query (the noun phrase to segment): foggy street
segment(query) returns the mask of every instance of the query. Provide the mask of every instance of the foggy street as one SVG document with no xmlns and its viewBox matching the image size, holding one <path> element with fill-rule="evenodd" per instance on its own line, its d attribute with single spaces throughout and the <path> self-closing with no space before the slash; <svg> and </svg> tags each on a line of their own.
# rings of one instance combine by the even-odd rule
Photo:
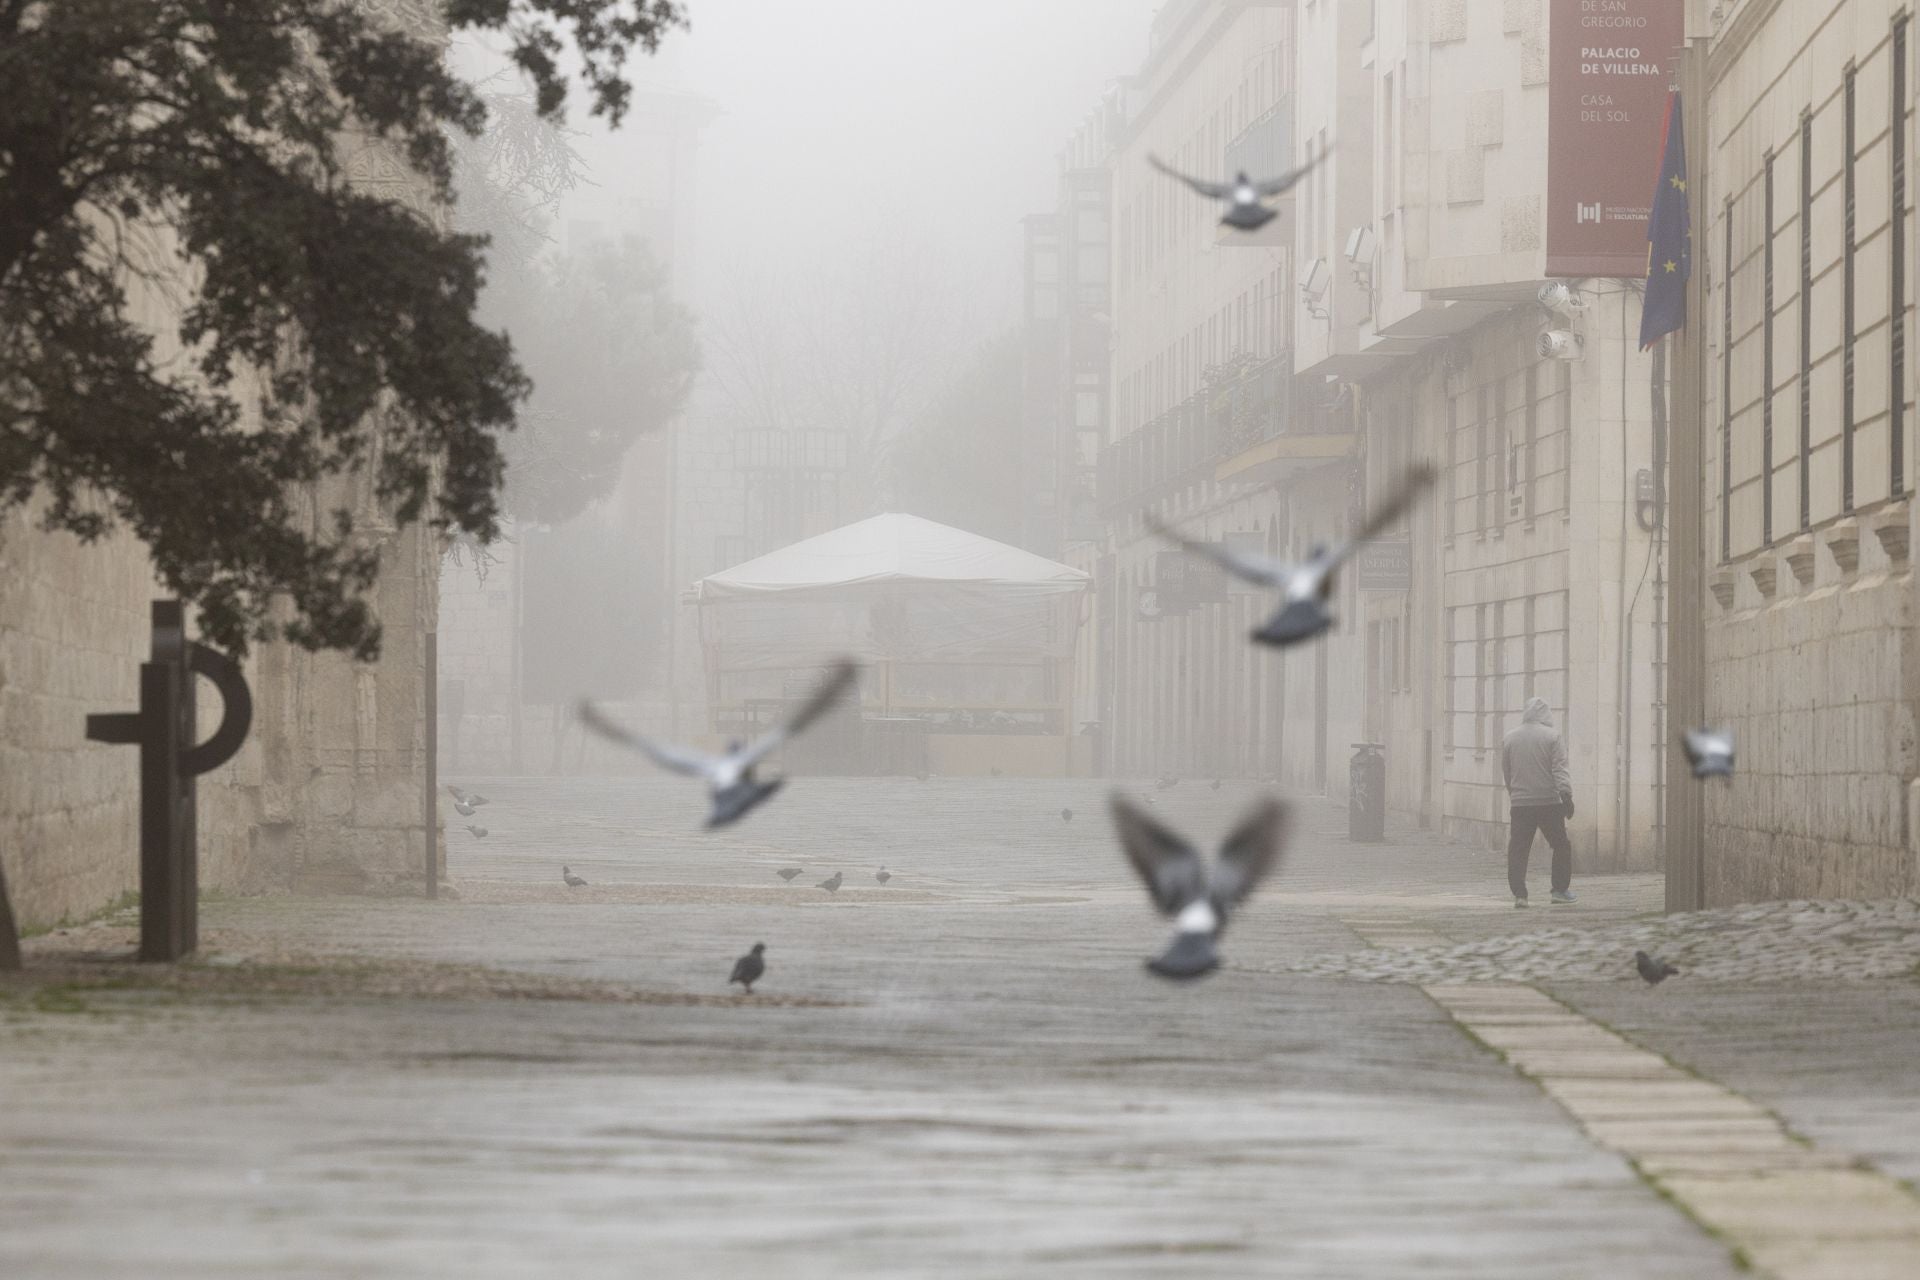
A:
<svg viewBox="0 0 1920 1280">
<path fill-rule="evenodd" d="M 672 780 L 483 780 L 489 836 L 449 833 L 453 901 L 263 898 L 208 903 L 201 969 L 237 985 L 199 996 L 82 975 L 57 992 L 14 985 L 0 1008 L 0 1272 L 40 1276 L 273 1275 L 892 1275 L 1708 1276 L 1736 1274 L 1729 1252 L 1587 1135 L 1563 1107 L 1465 1033 L 1418 987 L 1301 976 L 1286 966 L 1367 948 L 1519 938 L 1542 929 L 1629 929 L 1658 910 L 1656 876 L 1584 877 L 1578 908 L 1513 911 L 1498 858 L 1397 828 L 1382 847 L 1349 844 L 1343 810 L 1306 798 L 1290 858 L 1224 937 L 1225 969 L 1192 989 L 1162 983 L 1140 968 L 1162 938 L 1112 846 L 1102 783 L 1050 780 L 802 780 L 733 833 L 702 839 L 697 796 Z M 1920 1150 L 1920 1134 L 1861 1118 L 1911 1112 L 1910 1037 L 1839 1016 L 1857 998 L 1910 1029 L 1920 990 L 1907 981 L 1827 985 L 1814 1003 L 1830 1026 L 1790 1023 L 1779 987 L 1674 983 L 1646 991 L 1622 951 L 1615 979 L 1556 992 L 1739 1091 L 1841 1156 Z M 306 968 L 313 960 L 476 965 L 578 981 L 647 1002 L 248 993 L 254 968 Z M 1135 787 L 1174 828 L 1208 841 L 1254 788 L 1187 780 L 1169 790 Z M 1731 1052 L 1713 1005 L 1770 989 L 1766 1052 Z M 38 939 L 33 967 L 110 948 L 127 917 Z M 726 995 L 727 968 L 754 940 L 767 942 L 769 972 L 751 999 Z M 836 869 L 847 877 L 838 895 L 813 887 Z M 567 889 L 562 862 L 590 883 Z"/>
</svg>

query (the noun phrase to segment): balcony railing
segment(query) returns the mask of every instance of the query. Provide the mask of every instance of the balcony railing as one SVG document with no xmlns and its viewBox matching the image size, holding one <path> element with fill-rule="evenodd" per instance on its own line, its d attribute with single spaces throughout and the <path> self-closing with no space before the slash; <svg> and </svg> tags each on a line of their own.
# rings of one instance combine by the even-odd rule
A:
<svg viewBox="0 0 1920 1280">
<path fill-rule="evenodd" d="M 1099 461 L 1099 502 L 1103 514 L 1133 508 L 1211 474 L 1219 463 L 1296 428 L 1291 403 L 1292 354 L 1290 350 L 1245 371 L 1239 377 L 1196 394 L 1102 450 Z"/>
</svg>

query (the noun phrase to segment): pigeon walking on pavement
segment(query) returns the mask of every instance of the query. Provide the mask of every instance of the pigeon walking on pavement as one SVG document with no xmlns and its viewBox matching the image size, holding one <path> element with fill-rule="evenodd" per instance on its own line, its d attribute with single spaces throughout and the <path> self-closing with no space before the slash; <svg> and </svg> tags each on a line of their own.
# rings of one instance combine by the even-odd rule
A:
<svg viewBox="0 0 1920 1280">
<path fill-rule="evenodd" d="M 570 887 L 587 887 L 589 883 L 581 877 L 572 873 L 569 867 L 563 864 L 562 870 L 564 883 Z"/>
<path fill-rule="evenodd" d="M 875 874 L 875 878 L 883 887 L 893 877 L 883 864 Z"/>
<path fill-rule="evenodd" d="M 488 834 L 488 829 L 482 826 L 478 826 L 473 824 L 467 824 L 466 829 L 477 838 L 485 838 Z"/>
<path fill-rule="evenodd" d="M 1359 532 L 1348 541 L 1334 548 L 1316 544 L 1303 564 L 1287 564 L 1220 545 L 1191 539 L 1149 515 L 1144 518 L 1149 528 L 1243 580 L 1282 590 L 1282 607 L 1251 636 L 1257 642 L 1281 648 L 1317 637 L 1335 622 L 1328 605 L 1334 594 L 1337 569 L 1365 543 L 1374 539 L 1398 521 L 1436 477 L 1432 467 L 1423 464 L 1412 469 L 1386 501 L 1371 514 Z"/>
<path fill-rule="evenodd" d="M 1195 979 L 1219 965 L 1216 943 L 1231 912 L 1273 868 L 1279 859 L 1290 820 L 1290 809 L 1275 798 L 1264 799 L 1225 839 L 1210 869 L 1193 846 L 1117 793 L 1112 800 L 1112 810 L 1124 851 L 1145 884 L 1158 910 L 1176 921 L 1175 937 L 1164 953 L 1146 964 L 1153 973 L 1172 979 Z"/>
<path fill-rule="evenodd" d="M 1178 180 L 1201 196 L 1229 203 L 1227 210 L 1220 220 L 1221 224 L 1242 231 L 1258 230 L 1277 216 L 1277 212 L 1263 203 L 1265 199 L 1281 195 L 1298 183 L 1324 156 L 1310 160 L 1278 177 L 1257 182 L 1244 171 L 1238 172 L 1232 182 L 1216 182 L 1195 178 L 1172 168 L 1151 153 L 1148 159 L 1157 170 Z"/>
<path fill-rule="evenodd" d="M 829 892 L 837 892 L 843 881 L 843 874 L 837 870 L 829 879 L 818 883 L 816 887 L 820 888 Z"/>
<path fill-rule="evenodd" d="M 1073 819 L 1073 810 L 1069 807 L 1065 807 L 1059 812 L 1063 822 L 1070 823 Z"/>
<path fill-rule="evenodd" d="M 657 743 L 611 722 L 586 700 L 579 702 L 579 715 L 588 728 L 607 738 L 642 751 L 662 768 L 704 780 L 709 787 L 712 807 L 707 826 L 709 830 L 731 824 L 770 798 L 784 785 L 785 779 L 762 781 L 755 776 L 755 769 L 768 754 L 818 720 L 852 687 L 858 670 L 852 662 L 842 660 L 833 664 L 827 677 L 790 720 L 749 743 L 733 740 L 723 755 L 717 756 Z"/>
<path fill-rule="evenodd" d="M 789 867 L 778 870 L 776 874 L 785 881 L 789 883 L 798 876 L 802 872 L 802 868 L 796 867 Z"/>
<path fill-rule="evenodd" d="M 745 994 L 752 995 L 752 984 L 761 978 L 765 970 L 764 958 L 765 944 L 757 942 L 748 954 L 737 959 L 728 983 L 742 983 Z"/>
<path fill-rule="evenodd" d="M 1679 975 L 1681 971 L 1663 960 L 1650 956 L 1646 951 L 1635 951 L 1635 962 L 1639 975 L 1650 985 L 1657 985 L 1668 977 Z"/>
<path fill-rule="evenodd" d="M 1731 778 L 1734 771 L 1735 753 L 1731 732 L 1727 730 L 1701 729 L 1684 732 L 1684 748 L 1695 778 L 1722 777 Z"/>
</svg>

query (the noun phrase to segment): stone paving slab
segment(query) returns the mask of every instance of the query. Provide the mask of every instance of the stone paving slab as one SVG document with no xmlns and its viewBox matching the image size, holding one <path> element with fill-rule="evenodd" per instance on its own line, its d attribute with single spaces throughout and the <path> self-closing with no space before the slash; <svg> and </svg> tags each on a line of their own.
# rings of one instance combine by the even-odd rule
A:
<svg viewBox="0 0 1920 1280">
<path fill-rule="evenodd" d="M 208 904 L 209 936 L 236 938 L 236 982 L 247 974 L 246 946 L 384 962 L 478 965 L 690 997 L 633 1005 L 524 999 L 317 998 L 66 990 L 53 1013 L 20 999 L 0 1010 L 0 1274 L 87 1280 L 212 1275 L 527 1277 L 1301 1276 L 1319 1280 L 1613 1278 L 1721 1280 L 1738 1274 L 1726 1249 L 1697 1229 L 1414 989 L 1229 968 L 1194 986 L 1169 987 L 1140 968 L 1166 936 L 1096 817 L 1104 787 L 803 780 L 734 835 L 699 837 L 697 796 L 678 782 L 487 783 L 489 838 L 454 847 L 455 902 L 253 899 Z M 1283 874 L 1237 916 L 1223 943 L 1231 966 L 1281 965 L 1362 945 L 1335 912 L 1393 916 L 1435 895 L 1446 933 L 1510 926 L 1495 910 L 1505 874 L 1492 857 L 1396 832 L 1397 846 L 1349 847 L 1334 807 L 1309 804 Z M 1253 790 L 1179 788 L 1155 807 L 1186 831 L 1217 834 Z M 834 899 L 772 878 L 787 861 L 853 881 L 885 862 L 903 895 Z M 768 1002 L 723 999 L 731 959 L 756 939 L 769 943 Z M 1658 904 L 1650 881 L 1638 883 L 1591 917 L 1597 926 Z M 559 893 L 562 860 L 594 883 L 579 896 Z"/>
</svg>

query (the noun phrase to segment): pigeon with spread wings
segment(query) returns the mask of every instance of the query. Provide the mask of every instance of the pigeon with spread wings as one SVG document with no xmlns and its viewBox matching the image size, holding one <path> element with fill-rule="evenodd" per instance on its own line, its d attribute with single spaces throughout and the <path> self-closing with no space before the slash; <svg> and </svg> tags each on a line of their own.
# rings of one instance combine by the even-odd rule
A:
<svg viewBox="0 0 1920 1280">
<path fill-rule="evenodd" d="M 706 781 L 713 806 L 706 826 L 711 830 L 734 822 L 773 796 L 784 784 L 784 779 L 760 780 L 754 771 L 766 756 L 819 719 L 853 686 L 858 667 L 845 660 L 833 664 L 826 679 L 790 719 L 752 742 L 731 741 L 725 754 L 717 756 L 655 742 L 612 722 L 584 699 L 577 708 L 584 724 L 603 737 L 641 751 L 662 768 Z"/>
<path fill-rule="evenodd" d="M 1390 497 L 1370 515 L 1363 528 L 1350 540 L 1332 549 L 1316 544 L 1306 561 L 1298 565 L 1274 561 L 1229 547 L 1192 540 L 1148 514 L 1145 518 L 1149 528 L 1241 579 L 1283 592 L 1283 606 L 1262 626 L 1251 634 L 1254 641 L 1280 648 L 1314 638 L 1329 629 L 1334 621 L 1328 606 L 1334 592 L 1336 570 L 1362 546 L 1395 524 L 1434 480 L 1433 468 L 1422 465 L 1411 470 Z"/>
<path fill-rule="evenodd" d="M 1735 753 L 1731 730 L 1696 729 L 1686 730 L 1683 736 L 1684 749 L 1695 778 L 1722 777 L 1730 779 L 1734 771 Z"/>
<path fill-rule="evenodd" d="M 1277 216 L 1276 211 L 1262 203 L 1265 199 L 1278 196 L 1291 189 L 1323 158 L 1324 154 L 1273 179 L 1257 181 L 1241 170 L 1231 182 L 1214 182 L 1189 176 L 1171 167 L 1154 155 L 1148 155 L 1149 162 L 1160 172 L 1176 179 L 1206 198 L 1228 202 L 1228 209 L 1220 220 L 1222 224 L 1243 231 L 1256 231 Z"/>
<path fill-rule="evenodd" d="M 1280 856 L 1290 817 L 1287 805 L 1268 797 L 1228 835 L 1210 869 L 1194 847 L 1116 793 L 1112 800 L 1112 811 L 1124 851 L 1146 885 L 1157 909 L 1177 922 L 1174 940 L 1162 955 L 1145 963 L 1152 972 L 1171 979 L 1197 979 L 1220 964 L 1215 945 L 1232 909 L 1273 869 Z"/>
</svg>

